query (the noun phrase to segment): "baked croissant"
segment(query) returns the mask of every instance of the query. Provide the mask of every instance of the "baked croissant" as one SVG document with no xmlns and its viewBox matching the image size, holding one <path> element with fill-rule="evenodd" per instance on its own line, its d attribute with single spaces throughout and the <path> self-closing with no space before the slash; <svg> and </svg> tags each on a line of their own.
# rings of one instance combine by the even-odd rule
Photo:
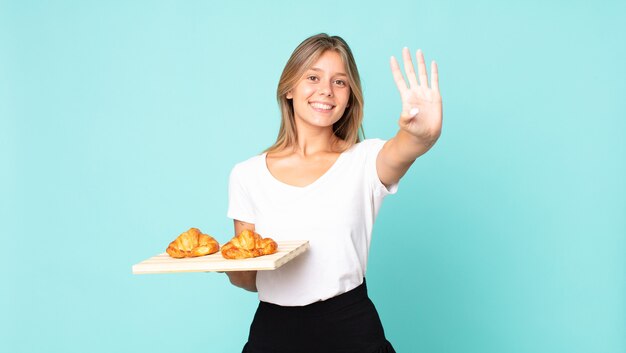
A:
<svg viewBox="0 0 626 353">
<path fill-rule="evenodd" d="M 277 252 L 277 244 L 272 238 L 263 238 L 256 232 L 249 230 L 243 230 L 240 234 L 236 236 L 227 243 L 222 246 L 221 252 L 224 258 L 229 259 L 240 259 L 249 258 L 272 254 Z"/>
<path fill-rule="evenodd" d="M 171 257 L 175 258 L 194 257 L 203 256 L 215 253 L 219 250 L 219 243 L 212 237 L 206 234 L 202 234 L 200 230 L 196 228 L 190 228 L 189 230 L 181 234 L 173 241 L 169 245 L 166 251 Z"/>
</svg>

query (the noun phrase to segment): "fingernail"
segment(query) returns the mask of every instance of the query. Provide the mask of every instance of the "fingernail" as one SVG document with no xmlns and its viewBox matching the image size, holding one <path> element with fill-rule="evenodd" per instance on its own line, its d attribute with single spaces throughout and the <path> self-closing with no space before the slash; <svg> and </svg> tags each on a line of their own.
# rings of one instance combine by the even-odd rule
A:
<svg viewBox="0 0 626 353">
<path fill-rule="evenodd" d="M 419 112 L 419 108 L 412 108 L 409 113 L 409 114 L 411 117 L 415 117 Z"/>
</svg>

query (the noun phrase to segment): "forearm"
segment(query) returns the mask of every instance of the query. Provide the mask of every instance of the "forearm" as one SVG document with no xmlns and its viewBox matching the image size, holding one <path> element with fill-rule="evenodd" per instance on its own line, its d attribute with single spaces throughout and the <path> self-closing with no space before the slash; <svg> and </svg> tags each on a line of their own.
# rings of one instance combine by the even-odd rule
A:
<svg viewBox="0 0 626 353">
<path fill-rule="evenodd" d="M 406 166 L 407 169 L 418 157 L 424 154 L 433 147 L 439 136 L 432 136 L 418 137 L 411 134 L 400 128 L 396 135 L 391 139 L 388 147 L 390 150 L 391 161 L 398 166 Z"/>
<path fill-rule="evenodd" d="M 226 272 L 227 275 L 231 283 L 236 286 L 244 289 L 251 292 L 257 292 L 256 282 L 256 278 L 257 272 L 255 271 L 235 271 L 231 272 Z"/>
<path fill-rule="evenodd" d="M 438 136 L 430 136 L 426 138 L 419 138 L 401 129 L 400 129 L 396 135 L 386 143 L 377 160 L 377 168 L 380 180 L 384 185 L 388 186 L 394 184 L 400 180 L 408 170 L 417 158 L 427 152 L 434 145 L 437 140 Z"/>
</svg>

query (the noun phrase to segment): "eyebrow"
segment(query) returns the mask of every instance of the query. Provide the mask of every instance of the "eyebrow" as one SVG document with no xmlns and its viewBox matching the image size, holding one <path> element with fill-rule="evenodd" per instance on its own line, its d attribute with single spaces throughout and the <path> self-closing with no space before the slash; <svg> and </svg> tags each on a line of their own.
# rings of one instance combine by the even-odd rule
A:
<svg viewBox="0 0 626 353">
<path fill-rule="evenodd" d="M 337 72 L 339 73 L 336 73 L 332 76 L 343 76 L 348 77 L 348 75 L 342 72 Z M 322 72 L 323 70 L 319 68 L 313 67 L 308 70 L 310 70 L 318 72 Z"/>
</svg>

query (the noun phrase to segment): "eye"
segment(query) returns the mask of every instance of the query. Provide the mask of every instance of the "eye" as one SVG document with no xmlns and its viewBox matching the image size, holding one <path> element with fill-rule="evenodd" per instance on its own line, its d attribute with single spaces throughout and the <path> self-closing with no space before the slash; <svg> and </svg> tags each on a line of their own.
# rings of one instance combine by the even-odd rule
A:
<svg viewBox="0 0 626 353">
<path fill-rule="evenodd" d="M 346 81 L 342 80 L 335 80 L 335 84 L 341 87 L 345 87 L 347 85 Z"/>
<path fill-rule="evenodd" d="M 311 76 L 307 76 L 307 80 L 309 80 L 315 82 L 319 81 L 319 78 L 318 77 L 314 75 L 309 75 Z"/>
</svg>

